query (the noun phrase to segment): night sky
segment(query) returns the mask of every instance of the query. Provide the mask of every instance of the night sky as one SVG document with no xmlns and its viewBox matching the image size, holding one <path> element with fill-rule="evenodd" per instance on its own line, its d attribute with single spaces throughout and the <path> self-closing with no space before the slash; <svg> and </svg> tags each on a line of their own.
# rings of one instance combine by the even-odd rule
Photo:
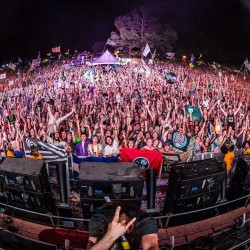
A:
<svg viewBox="0 0 250 250">
<path fill-rule="evenodd" d="M 243 62 L 246 57 L 250 58 L 250 0 L 139 0 L 93 0 L 89 1 L 77 0 L 0 0 L 0 63 L 20 56 L 22 58 L 35 58 L 40 50 L 43 56 L 52 49 L 50 48 L 61 45 L 62 50 L 66 51 L 67 49 L 83 51 L 91 48 L 95 42 L 102 41 L 106 41 L 114 27 L 113 25 L 115 17 L 122 15 L 139 6 L 145 6 L 152 10 L 152 14 L 161 21 L 169 23 L 171 27 L 177 31 L 178 35 L 178 40 L 173 51 L 179 54 L 186 53 L 187 55 L 192 53 L 198 57 L 200 52 L 206 60 L 214 60 L 218 62 L 238 65 Z"/>
</svg>

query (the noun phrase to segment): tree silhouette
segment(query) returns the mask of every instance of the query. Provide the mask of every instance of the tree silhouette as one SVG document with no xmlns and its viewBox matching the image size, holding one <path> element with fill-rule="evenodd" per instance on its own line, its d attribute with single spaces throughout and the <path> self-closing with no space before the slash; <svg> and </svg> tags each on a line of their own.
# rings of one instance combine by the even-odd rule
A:
<svg viewBox="0 0 250 250">
<path fill-rule="evenodd" d="M 141 7 L 141 8 L 132 11 L 126 15 L 117 17 L 114 24 L 117 30 L 118 31 L 111 32 L 111 36 L 110 39 L 116 43 L 116 47 L 126 53 L 131 54 L 131 49 L 135 47 L 143 48 L 147 42 L 151 49 L 157 49 L 163 51 L 171 51 L 173 45 L 177 39 L 177 33 L 173 30 L 166 24 L 160 23 L 156 18 L 151 15 L 149 10 Z"/>
</svg>

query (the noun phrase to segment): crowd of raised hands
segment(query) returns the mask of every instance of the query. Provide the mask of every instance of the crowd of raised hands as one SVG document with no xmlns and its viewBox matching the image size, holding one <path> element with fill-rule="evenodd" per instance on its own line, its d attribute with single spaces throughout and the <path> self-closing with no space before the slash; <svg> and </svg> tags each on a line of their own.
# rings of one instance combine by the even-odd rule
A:
<svg viewBox="0 0 250 250">
<path fill-rule="evenodd" d="M 222 145 L 234 145 L 239 149 L 248 149 L 250 137 L 250 87 L 249 80 L 245 79 L 240 75 L 234 75 L 225 71 L 218 72 L 210 70 L 205 66 L 191 68 L 182 62 L 178 63 L 164 62 L 155 62 L 147 68 L 142 63 L 133 63 L 116 67 L 112 65 L 94 66 L 93 79 L 86 77 L 86 73 L 90 66 L 82 65 L 65 70 L 63 64 L 66 62 L 60 61 L 56 64 L 40 67 L 30 72 L 23 72 L 0 81 L 0 148 L 3 155 L 8 151 L 22 151 L 23 136 L 28 136 L 35 139 L 55 144 L 66 149 L 68 153 L 74 152 L 78 155 L 111 157 L 118 155 L 121 148 L 126 148 L 146 150 L 157 150 L 169 153 L 180 152 L 174 146 L 172 140 L 173 133 L 177 131 L 190 138 L 188 150 L 192 150 L 196 154 L 210 152 L 220 152 Z M 165 75 L 169 72 L 174 72 L 177 76 L 176 82 L 168 83 L 165 79 Z M 14 85 L 8 85 L 8 80 L 13 80 Z M 194 108 L 198 112 L 198 116 L 194 116 Z"/>
</svg>

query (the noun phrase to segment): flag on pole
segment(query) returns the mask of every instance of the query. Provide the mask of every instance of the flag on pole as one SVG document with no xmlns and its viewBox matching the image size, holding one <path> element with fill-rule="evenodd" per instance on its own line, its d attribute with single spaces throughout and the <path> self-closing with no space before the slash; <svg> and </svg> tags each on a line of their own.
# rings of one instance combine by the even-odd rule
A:
<svg viewBox="0 0 250 250">
<path fill-rule="evenodd" d="M 146 45 L 143 52 L 143 56 L 146 57 L 150 51 L 150 48 L 148 44 L 146 44 Z"/>
<path fill-rule="evenodd" d="M 200 53 L 199 58 L 200 59 L 201 59 L 203 55 Z"/>
<path fill-rule="evenodd" d="M 60 46 L 52 48 L 52 52 L 55 53 L 60 53 Z"/>
<path fill-rule="evenodd" d="M 158 152 L 160 151 L 142 150 L 132 149 L 122 148 L 120 152 L 122 162 L 134 162 L 140 165 L 141 170 L 143 175 L 145 175 L 145 170 L 152 168 L 157 170 L 157 175 L 159 176 L 161 172 L 162 164 L 162 153 Z"/>
<path fill-rule="evenodd" d="M 10 62 L 8 66 L 8 68 L 9 68 L 15 71 L 16 69 L 16 65 L 14 63 Z"/>
<path fill-rule="evenodd" d="M 34 70 L 32 69 L 39 67 L 41 63 L 41 58 L 37 58 L 39 59 L 32 59 L 32 61 L 31 65 L 30 70 Z"/>
<path fill-rule="evenodd" d="M 175 53 L 169 52 L 167 52 L 166 55 L 166 57 L 170 59 L 174 57 L 175 55 Z"/>
<path fill-rule="evenodd" d="M 113 46 L 115 46 L 115 42 L 110 39 L 108 39 L 106 43 L 107 44 Z"/>
<path fill-rule="evenodd" d="M 193 54 L 191 54 L 190 63 L 194 64 L 196 59 Z"/>
<path fill-rule="evenodd" d="M 247 58 L 244 62 L 245 67 L 250 71 L 250 63 Z"/>
<path fill-rule="evenodd" d="M 43 159 L 46 163 L 56 161 L 67 161 L 67 155 L 66 150 L 58 147 L 54 145 L 49 143 L 45 143 L 41 141 L 27 137 L 24 136 L 23 139 L 23 145 L 26 157 L 26 158 L 30 158 L 31 154 L 31 147 L 33 146 L 37 148 L 38 148 L 39 153 L 42 155 Z"/>
<path fill-rule="evenodd" d="M 6 77 L 6 73 L 2 73 L 4 74 L 0 74 L 0 79 L 5 79 Z"/>
</svg>

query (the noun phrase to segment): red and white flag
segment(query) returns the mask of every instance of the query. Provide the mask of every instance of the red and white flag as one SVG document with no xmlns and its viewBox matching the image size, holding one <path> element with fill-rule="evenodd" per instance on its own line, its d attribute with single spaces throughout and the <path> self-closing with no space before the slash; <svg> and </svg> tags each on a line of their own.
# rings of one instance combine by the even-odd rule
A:
<svg viewBox="0 0 250 250">
<path fill-rule="evenodd" d="M 55 53 L 60 53 L 60 46 L 52 48 L 52 52 Z"/>
<path fill-rule="evenodd" d="M 121 161 L 124 162 L 134 162 L 140 165 L 141 170 L 143 175 L 145 176 L 145 172 L 144 171 L 150 168 L 156 169 L 157 171 L 157 176 L 159 176 L 161 172 L 162 164 L 162 153 L 158 151 L 150 150 L 144 150 L 132 149 L 123 148 L 120 152 Z"/>
</svg>

